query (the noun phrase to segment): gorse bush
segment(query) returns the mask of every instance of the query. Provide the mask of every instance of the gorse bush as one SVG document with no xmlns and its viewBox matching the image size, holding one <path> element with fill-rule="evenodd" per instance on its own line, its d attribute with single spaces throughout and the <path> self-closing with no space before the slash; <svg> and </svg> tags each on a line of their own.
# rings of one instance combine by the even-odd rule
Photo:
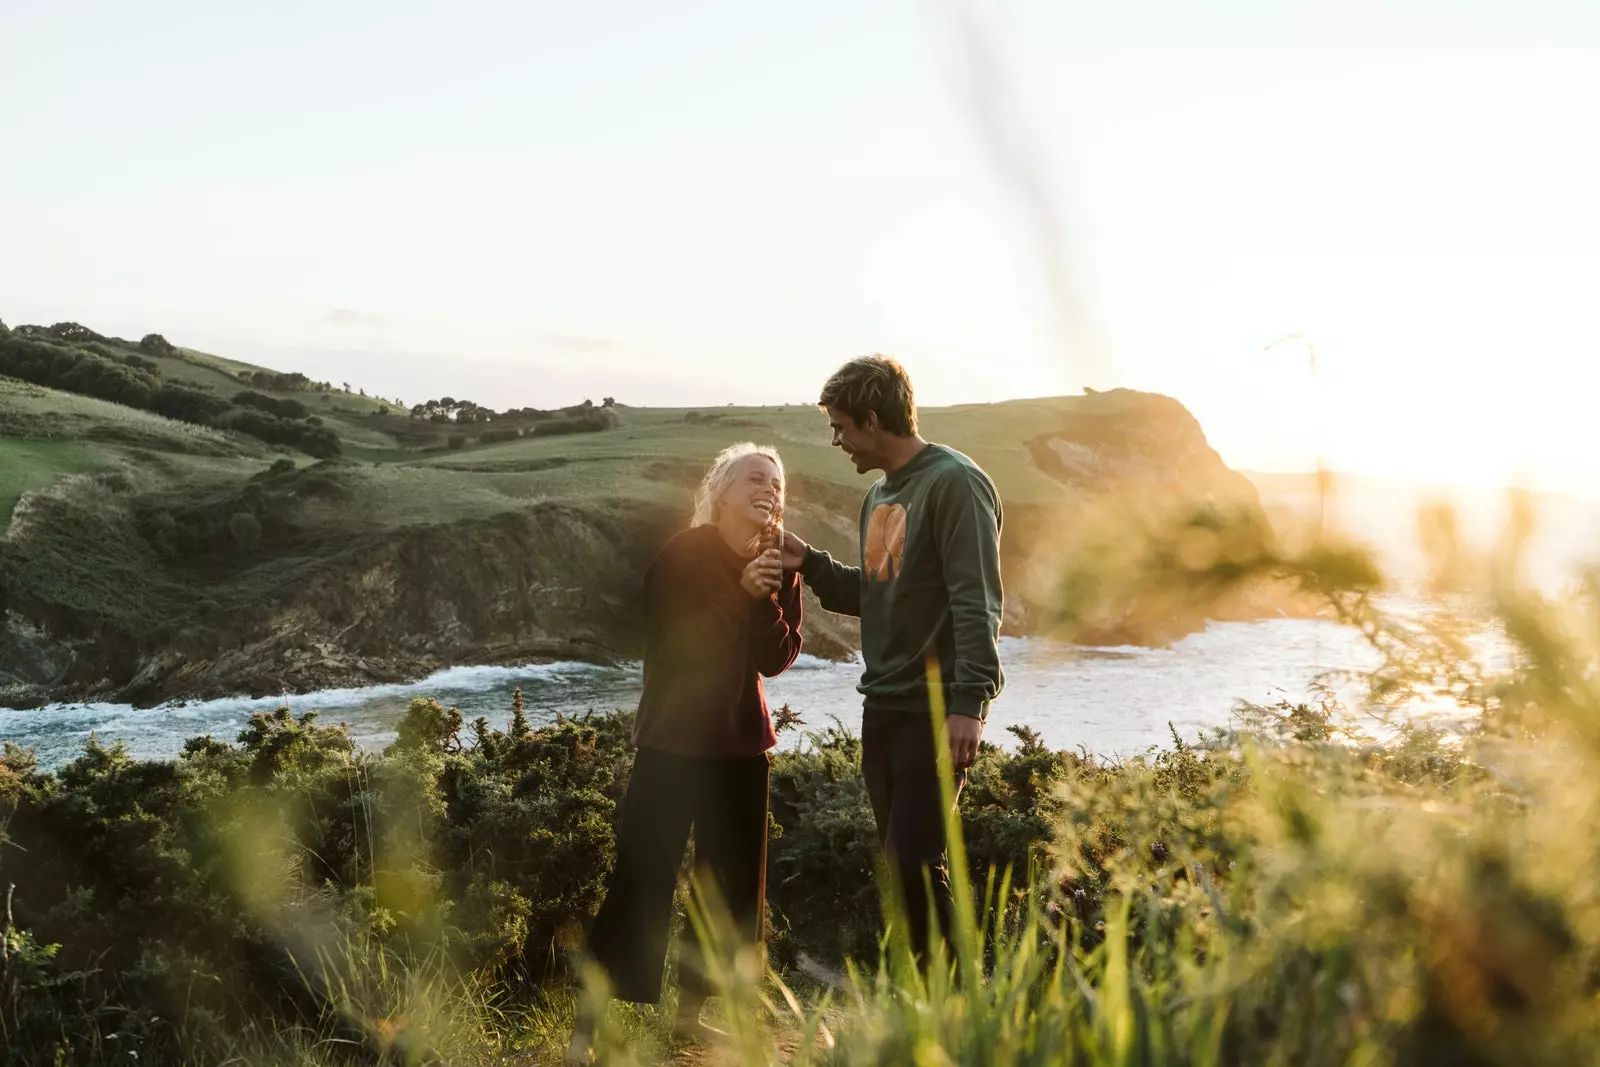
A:
<svg viewBox="0 0 1600 1067">
<path fill-rule="evenodd" d="M 1175 597 L 1202 597 L 1263 572 L 1315 591 L 1369 638 L 1382 663 L 1369 676 L 1372 712 L 1354 713 L 1321 689 L 1304 702 L 1242 707 L 1235 728 L 1112 764 L 1050 749 L 1022 728 L 1004 751 L 986 744 L 961 796 L 952 852 L 958 921 L 947 953 L 923 970 L 911 965 L 898 916 L 879 907 L 873 825 L 859 777 L 859 741 L 841 726 L 824 726 L 773 758 L 769 972 L 744 962 L 719 977 L 737 1062 L 1036 1064 L 1564 1064 L 1594 1062 L 1600 1050 L 1600 904 L 1591 888 L 1600 852 L 1584 829 L 1600 804 L 1600 581 L 1547 601 L 1518 584 L 1515 538 L 1476 584 L 1491 600 L 1455 599 L 1431 615 L 1385 615 L 1361 554 L 1313 542 L 1295 553 L 1213 514 L 1150 536 L 1125 579 L 1067 580 L 1082 618 L 1103 600 L 1152 595 L 1151 568 Z M 196 738 L 175 761 L 139 761 L 92 741 L 74 763 L 47 774 L 13 746 L 0 761 L 0 882 L 16 885 L 0 969 L 0 1033 L 17 1062 L 103 1063 L 137 1048 L 141 1062 L 331 1062 L 358 1048 L 402 1062 L 489 1062 L 556 1043 L 570 1005 L 572 951 L 600 900 L 631 760 L 627 714 L 531 727 L 519 698 L 503 731 L 427 699 L 413 703 L 385 754 L 356 752 L 343 730 L 284 712 L 256 716 L 233 744 Z M 614 1011 L 601 1043 L 612 1062 L 630 1062 L 641 1046 L 640 1016 Z M 688 908 L 686 934 L 718 937 L 715 909 Z M 1503 641 L 1492 662 L 1472 652 L 1485 625 Z M 1410 713 L 1443 697 L 1456 711 L 1438 723 Z"/>
<path fill-rule="evenodd" d="M 0 878 L 17 886 L 13 929 L 34 946 L 28 971 L 12 971 L 3 1024 L 12 1050 L 48 1059 L 65 1041 L 92 1050 L 117 1033 L 148 1062 L 224 1047 L 246 1020 L 327 1027 L 361 1041 L 371 1005 L 352 1015 L 329 989 L 338 971 L 379 961 L 527 999 L 569 976 L 570 957 L 598 906 L 611 861 L 617 811 L 631 765 L 631 715 L 615 714 L 531 729 L 518 701 L 505 731 L 427 699 L 414 702 L 384 755 L 357 752 L 342 728 L 319 725 L 314 714 L 256 714 L 234 744 L 197 737 L 172 761 L 140 761 L 91 740 L 82 756 L 54 773 L 40 773 L 26 753 L 8 747 L 0 769 L 0 800 L 8 847 L 0 859 Z M 872 879 L 874 831 L 855 765 L 858 741 L 832 728 L 775 759 L 771 919 L 777 951 L 839 965 L 847 953 L 872 954 L 881 929 Z M 993 839 L 997 855 L 1012 848 L 1012 834 L 987 832 L 1043 798 L 1072 757 L 1049 758 L 1035 745 L 1019 756 L 988 747 L 974 776 L 993 783 L 966 801 L 975 840 Z"/>
<path fill-rule="evenodd" d="M 560 724 L 517 739 L 483 729 L 487 747 L 462 751 L 460 714 L 419 700 L 386 757 L 356 752 L 343 729 L 317 725 L 314 715 L 256 715 L 235 745 L 197 737 L 175 761 L 142 762 L 91 741 L 82 756 L 55 774 L 40 774 L 25 753 L 8 747 L 0 777 L 8 849 L 0 870 L 17 887 L 13 923 L 34 944 L 60 946 L 26 972 L 5 972 L 4 1031 L 7 1044 L 27 1062 L 49 1061 L 67 1041 L 94 1048 L 115 1033 L 143 1048 L 145 1060 L 225 1044 L 230 1028 L 262 1017 L 287 1026 L 340 1015 L 324 980 L 306 981 L 330 957 L 381 953 L 407 966 L 429 960 L 455 974 L 526 983 L 550 977 L 584 917 L 594 910 L 609 861 L 614 804 L 625 779 L 625 718 Z"/>
</svg>

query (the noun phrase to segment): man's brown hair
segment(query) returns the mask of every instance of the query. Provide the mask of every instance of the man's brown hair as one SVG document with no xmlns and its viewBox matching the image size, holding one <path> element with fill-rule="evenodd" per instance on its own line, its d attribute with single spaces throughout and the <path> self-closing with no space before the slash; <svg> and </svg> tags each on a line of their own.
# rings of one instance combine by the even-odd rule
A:
<svg viewBox="0 0 1600 1067">
<path fill-rule="evenodd" d="M 818 405 L 847 413 L 858 425 L 865 425 L 868 413 L 877 414 L 879 428 L 898 437 L 916 436 L 918 425 L 912 383 L 904 368 L 894 359 L 875 355 L 853 359 L 838 370 L 824 385 Z"/>
</svg>

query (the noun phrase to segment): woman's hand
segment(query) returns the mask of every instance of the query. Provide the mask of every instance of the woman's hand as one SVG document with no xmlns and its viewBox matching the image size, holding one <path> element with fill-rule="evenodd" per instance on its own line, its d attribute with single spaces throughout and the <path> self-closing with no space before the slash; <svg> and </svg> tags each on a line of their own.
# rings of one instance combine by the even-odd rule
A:
<svg viewBox="0 0 1600 1067">
<path fill-rule="evenodd" d="M 759 599 L 772 595 L 781 588 L 783 572 L 782 556 L 778 549 L 770 549 L 755 557 L 744 569 L 741 578 L 741 586 L 752 598 Z"/>
</svg>

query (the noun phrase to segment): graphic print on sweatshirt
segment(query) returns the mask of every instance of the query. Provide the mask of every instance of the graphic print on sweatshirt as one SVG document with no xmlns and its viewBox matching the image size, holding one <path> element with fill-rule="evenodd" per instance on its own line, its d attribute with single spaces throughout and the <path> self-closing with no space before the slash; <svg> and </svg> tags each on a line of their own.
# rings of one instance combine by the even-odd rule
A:
<svg viewBox="0 0 1600 1067">
<path fill-rule="evenodd" d="M 877 505 L 869 519 L 865 550 L 865 562 L 869 579 L 877 581 L 891 581 L 899 572 L 904 551 L 907 528 L 907 516 L 905 507 L 897 503 Z"/>
</svg>

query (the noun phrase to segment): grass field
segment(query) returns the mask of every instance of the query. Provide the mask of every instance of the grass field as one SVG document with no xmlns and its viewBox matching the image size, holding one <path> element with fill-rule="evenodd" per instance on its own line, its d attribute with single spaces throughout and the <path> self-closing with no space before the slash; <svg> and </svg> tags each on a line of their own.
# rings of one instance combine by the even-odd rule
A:
<svg viewBox="0 0 1600 1067">
<path fill-rule="evenodd" d="M 0 377 L 0 529 L 7 523 L 21 495 L 45 487 L 66 476 L 128 468 L 155 468 L 179 479 L 210 474 L 230 478 L 259 467 L 268 450 L 251 439 L 177 421 L 116 404 Z"/>
<path fill-rule="evenodd" d="M 385 401 L 339 388 L 313 388 L 274 395 L 297 401 L 338 436 L 345 456 L 362 467 L 343 474 L 368 522 L 412 521 L 470 517 L 537 500 L 621 499 L 686 506 L 695 475 L 722 447 L 746 439 L 778 446 L 794 481 L 805 484 L 808 498 L 826 497 L 828 508 L 843 515 L 873 478 L 858 476 L 831 443 L 824 417 L 811 405 L 685 409 L 616 407 L 616 425 L 603 431 L 534 436 L 552 425 L 524 415 L 467 425 L 416 419 Z M 1132 455 L 1118 434 L 1150 432 L 1199 435 L 1176 401 L 1121 390 L 1108 393 L 923 410 L 924 435 L 968 453 L 992 475 L 1008 505 L 1055 505 L 1072 498 L 1072 478 L 1051 457 L 1052 437 L 1074 448 Z M 130 448 L 154 454 L 273 458 L 284 452 L 235 434 L 188 426 L 119 406 L 15 383 L 0 390 L 0 439 L 10 442 L 60 438 L 92 443 L 96 448 L 53 452 L 30 446 L 24 476 L 21 446 L 0 445 L 17 450 L 11 497 L 48 482 L 54 467 L 42 457 L 57 454 L 60 473 L 100 469 L 127 461 Z M 138 350 L 139 357 L 153 362 L 163 380 L 196 386 L 226 399 L 253 387 L 248 378 L 271 369 L 185 347 L 161 351 Z M 510 441 L 483 443 L 485 434 L 505 434 L 507 427 L 525 434 Z M 1150 473 L 1149 455 L 1134 459 Z"/>
<path fill-rule="evenodd" d="M 689 509 L 694 478 L 720 449 L 743 439 L 777 446 L 793 480 L 845 515 L 876 475 L 859 476 L 831 443 L 825 418 L 810 405 L 692 409 L 620 408 L 618 427 L 602 432 L 530 437 L 482 446 L 475 440 L 485 427 L 450 428 L 468 439 L 463 448 L 402 448 L 390 433 L 419 425 L 405 416 L 323 415 L 343 438 L 351 465 L 340 473 L 348 498 L 327 510 L 328 521 L 383 527 L 484 517 L 541 501 L 631 501 Z M 0 384 L 0 455 L 6 456 L 3 504 L 8 515 L 18 496 L 63 475 L 133 464 L 191 480 L 243 478 L 283 455 L 251 439 L 174 421 L 106 402 L 13 382 Z M 924 434 L 970 454 L 992 475 L 1008 505 L 1053 505 L 1070 498 L 1070 489 L 1039 467 L 1024 443 L 1053 433 L 1077 433 L 1150 398 L 1115 393 L 924 410 Z M 262 368 L 184 349 L 181 356 L 156 357 L 165 378 L 185 380 L 228 396 L 246 387 L 235 375 Z M 377 413 L 381 402 L 348 394 L 303 393 L 296 397 L 317 411 L 333 407 Z M 232 461 L 205 468 L 193 459 L 204 455 Z"/>
<path fill-rule="evenodd" d="M 522 439 L 415 458 L 393 453 L 389 461 L 507 477 L 520 471 L 539 473 L 535 481 L 552 494 L 595 491 L 624 495 L 659 493 L 652 463 L 669 462 L 703 466 L 723 446 L 746 439 L 778 447 L 790 474 L 863 491 L 878 475 L 858 476 L 831 442 L 826 421 L 813 406 L 790 405 L 767 407 L 727 407 L 703 410 L 623 408 L 621 428 L 601 433 Z M 1066 487 L 1037 467 L 1023 446 L 1028 439 L 1059 432 L 1083 417 L 1115 416 L 1125 411 L 1129 402 L 1115 393 L 922 410 L 923 434 L 971 455 L 994 478 L 1005 500 L 1021 504 L 1052 504 L 1065 499 Z"/>
<path fill-rule="evenodd" d="M 115 464 L 103 450 L 81 442 L 58 440 L 54 441 L 6 441 L 0 447 L 4 454 L 4 463 L 0 465 L 0 527 L 8 522 L 17 501 L 24 493 L 43 488 L 65 476 L 107 469 Z"/>
</svg>

